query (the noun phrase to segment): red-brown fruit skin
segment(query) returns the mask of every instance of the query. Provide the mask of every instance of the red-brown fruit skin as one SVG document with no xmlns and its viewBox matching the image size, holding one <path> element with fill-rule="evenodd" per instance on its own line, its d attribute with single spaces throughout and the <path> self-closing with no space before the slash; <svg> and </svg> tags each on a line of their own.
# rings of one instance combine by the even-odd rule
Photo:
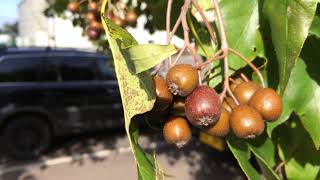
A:
<svg viewBox="0 0 320 180">
<path fill-rule="evenodd" d="M 172 102 L 173 100 L 173 96 L 169 90 L 166 82 L 164 79 L 158 76 L 156 76 L 153 78 L 156 92 L 156 101 L 154 106 L 154 110 L 162 111 L 168 108 Z"/>
<path fill-rule="evenodd" d="M 223 109 L 222 108 L 222 112 L 220 117 L 216 124 L 215 124 L 207 130 L 207 133 L 214 136 L 220 137 L 224 137 L 229 133 L 230 129 L 230 123 L 229 118 L 230 120 L 230 114 L 227 110 Z"/>
<path fill-rule="evenodd" d="M 234 90 L 234 95 L 238 101 L 240 105 L 247 104 L 250 100 L 251 98 L 257 90 L 261 88 L 259 85 L 254 82 L 250 81 L 248 82 L 244 82 L 238 85 L 237 86 Z"/>
<path fill-rule="evenodd" d="M 70 12 L 75 13 L 77 13 L 79 10 L 79 4 L 76 2 L 70 2 L 67 6 L 67 8 Z"/>
<path fill-rule="evenodd" d="M 167 83 L 171 92 L 175 95 L 178 95 L 184 97 L 188 95 L 198 86 L 199 80 L 198 72 L 196 68 L 188 64 L 178 64 L 169 69 L 169 70 L 166 77 Z"/>
<path fill-rule="evenodd" d="M 269 88 L 264 88 L 260 89 L 254 94 L 249 102 L 249 106 L 253 107 L 254 108 L 260 113 L 264 120 L 271 122 L 272 122 L 276 120 L 281 116 L 282 110 L 282 100 L 281 98 L 273 89 Z"/>
<path fill-rule="evenodd" d="M 186 119 L 180 116 L 174 116 L 170 118 L 169 119 L 165 124 L 163 130 L 164 139 L 165 139 L 167 143 L 171 144 L 175 144 L 178 148 L 180 148 L 187 144 L 190 141 L 191 137 L 191 131 Z"/>
<path fill-rule="evenodd" d="M 97 30 L 90 27 L 88 27 L 86 31 L 86 33 L 90 40 L 96 40 L 100 38 L 100 31 Z"/>
<path fill-rule="evenodd" d="M 88 3 L 88 7 L 87 5 L 88 11 L 96 12 L 98 9 L 98 4 L 95 2 L 92 2 Z"/>
<path fill-rule="evenodd" d="M 136 15 L 135 11 L 131 10 L 129 10 L 126 15 L 125 20 L 126 20 L 128 24 L 132 24 L 136 23 L 137 19 L 137 13 Z"/>
<path fill-rule="evenodd" d="M 265 126 L 265 125 L 264 121 L 258 111 L 251 107 L 247 105 L 241 105 L 233 109 L 233 110 L 230 117 L 230 125 L 233 132 L 238 138 L 242 138 L 246 139 L 249 138 L 253 138 L 262 134 L 264 130 Z"/>
<path fill-rule="evenodd" d="M 219 119 L 221 112 L 222 104 L 218 95 L 214 89 L 207 86 L 199 86 L 186 98 L 185 105 L 185 111 L 187 118 L 191 124 L 195 125 L 196 126 L 206 126 L 214 124 Z"/>
<path fill-rule="evenodd" d="M 86 15 L 86 22 L 89 23 L 96 20 L 97 18 L 96 14 L 92 12 L 88 12 Z"/>
</svg>

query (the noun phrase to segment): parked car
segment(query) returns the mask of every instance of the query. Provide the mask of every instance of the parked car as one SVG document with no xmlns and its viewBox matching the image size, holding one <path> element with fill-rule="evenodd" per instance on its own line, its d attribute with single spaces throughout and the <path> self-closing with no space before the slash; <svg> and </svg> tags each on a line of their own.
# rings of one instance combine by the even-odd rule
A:
<svg viewBox="0 0 320 180">
<path fill-rule="evenodd" d="M 8 49 L 0 51 L 0 126 L 5 142 L 2 146 L 5 146 L 8 152 L 16 158 L 25 159 L 35 158 L 49 148 L 53 137 L 103 128 L 115 128 L 123 125 L 123 112 L 116 78 L 112 69 L 107 66 L 107 62 L 112 59 L 108 56 L 91 52 L 68 49 L 32 48 L 27 48 L 23 49 Z"/>
</svg>

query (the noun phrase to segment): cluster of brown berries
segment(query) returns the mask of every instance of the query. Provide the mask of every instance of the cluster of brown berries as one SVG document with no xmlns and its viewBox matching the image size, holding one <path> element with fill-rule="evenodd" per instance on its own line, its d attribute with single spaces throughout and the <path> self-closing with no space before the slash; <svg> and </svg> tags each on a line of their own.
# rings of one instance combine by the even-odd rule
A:
<svg viewBox="0 0 320 180">
<path fill-rule="evenodd" d="M 85 15 L 83 15 L 87 24 L 86 33 L 90 40 L 98 40 L 103 32 L 104 30 L 101 20 L 100 15 L 101 4 L 97 2 L 93 1 L 89 1 L 86 8 Z M 116 24 L 120 26 L 131 25 L 136 23 L 137 19 L 137 15 L 134 10 L 129 9 L 125 11 L 125 16 L 126 17 L 122 18 L 114 14 L 113 10 L 109 10 L 106 16 L 110 19 Z M 74 14 L 83 14 L 81 13 L 80 12 L 80 6 L 82 2 L 78 2 L 72 1 L 67 5 L 67 9 Z"/>
<path fill-rule="evenodd" d="M 232 128 L 233 133 L 240 138 L 252 138 L 263 133 L 265 126 L 265 121 L 274 121 L 280 117 L 282 110 L 282 104 L 281 97 L 273 90 L 269 88 L 263 88 L 254 82 L 237 79 L 231 84 L 231 88 L 239 105 L 230 97 L 225 97 L 222 103 L 220 97 L 214 89 L 205 85 L 199 85 L 199 77 L 197 69 L 191 65 L 183 64 L 179 64 L 170 68 L 165 79 L 158 76 L 154 76 L 154 81 L 157 98 L 153 111 L 163 111 L 170 108 L 171 116 L 165 123 L 163 129 L 163 134 L 166 141 L 171 144 L 175 144 L 177 147 L 181 147 L 189 142 L 191 138 L 191 133 L 190 124 L 203 130 L 212 135 L 222 137 L 226 136 Z"/>
</svg>

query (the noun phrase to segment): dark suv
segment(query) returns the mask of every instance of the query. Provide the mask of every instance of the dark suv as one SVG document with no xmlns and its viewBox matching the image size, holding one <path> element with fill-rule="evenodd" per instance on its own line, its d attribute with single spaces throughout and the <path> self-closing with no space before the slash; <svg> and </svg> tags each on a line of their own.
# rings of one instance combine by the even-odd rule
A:
<svg viewBox="0 0 320 180">
<path fill-rule="evenodd" d="M 106 55 L 83 51 L 68 49 L 60 49 L 38 48 L 36 49 L 9 49 L 0 51 L 0 122 L 1 132 L 6 143 L 2 145 L 13 155 L 18 158 L 33 158 L 39 155 L 49 147 L 52 139 L 52 137 L 102 128 L 113 128 L 123 126 L 123 112 L 117 82 L 112 69 L 107 66 L 107 62 L 111 59 Z"/>
</svg>

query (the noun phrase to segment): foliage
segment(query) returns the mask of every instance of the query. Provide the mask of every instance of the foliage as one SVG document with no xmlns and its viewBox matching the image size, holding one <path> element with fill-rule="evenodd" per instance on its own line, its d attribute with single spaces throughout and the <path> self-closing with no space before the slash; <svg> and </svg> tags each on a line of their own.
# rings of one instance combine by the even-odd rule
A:
<svg viewBox="0 0 320 180">
<path fill-rule="evenodd" d="M 261 175 L 267 179 L 315 179 L 320 176 L 320 130 L 320 74 L 318 69 L 320 65 L 317 59 L 320 55 L 320 29 L 319 0 L 236 0 L 221 0 L 219 4 L 224 21 L 227 40 L 230 48 L 235 49 L 259 67 L 269 87 L 275 88 L 282 95 L 283 107 L 282 115 L 277 121 L 267 124 L 266 132 L 261 136 L 252 140 L 240 139 L 231 134 L 226 138 L 228 145 L 248 179 L 261 179 Z M 155 100 L 155 94 L 151 76 L 148 70 L 178 51 L 171 45 L 139 45 L 129 33 L 103 16 L 103 23 L 113 55 L 125 112 L 126 128 L 133 152 L 137 161 L 139 179 L 155 179 L 160 170 L 156 168 L 156 159 L 142 151 L 138 143 L 138 130 L 135 124 L 137 115 L 151 110 Z M 190 29 L 191 41 L 195 42 L 198 52 L 207 61 L 216 53 L 223 42 L 219 40 L 216 45 L 210 40 L 210 36 L 203 22 L 199 22 L 195 16 L 194 7 L 187 14 L 188 25 Z M 142 10 L 138 6 L 134 9 L 140 14 L 146 14 L 148 21 L 145 26 L 151 31 L 158 29 L 165 29 L 164 17 L 166 13 L 167 1 L 157 0 L 158 1 L 145 0 L 138 3 L 147 3 L 147 8 Z M 242 72 L 256 80 L 257 75 L 239 57 L 229 53 L 229 75 L 236 75 Z M 222 84 L 224 71 L 222 61 L 213 61 L 212 66 L 214 70 L 206 81 L 211 87 L 220 88 Z M 178 1 L 173 7 L 170 21 L 172 26 L 178 18 L 183 1 Z M 199 0 L 197 1 L 204 11 L 209 12 L 216 7 L 208 0 Z M 217 21 L 212 21 L 210 25 L 218 37 L 223 30 Z M 105 11 L 107 0 L 104 0 L 102 12 Z M 58 12 L 62 12 L 62 8 L 52 6 Z M 176 33 L 182 37 L 182 27 Z M 251 163 L 252 158 L 257 162 L 258 167 Z"/>
</svg>

